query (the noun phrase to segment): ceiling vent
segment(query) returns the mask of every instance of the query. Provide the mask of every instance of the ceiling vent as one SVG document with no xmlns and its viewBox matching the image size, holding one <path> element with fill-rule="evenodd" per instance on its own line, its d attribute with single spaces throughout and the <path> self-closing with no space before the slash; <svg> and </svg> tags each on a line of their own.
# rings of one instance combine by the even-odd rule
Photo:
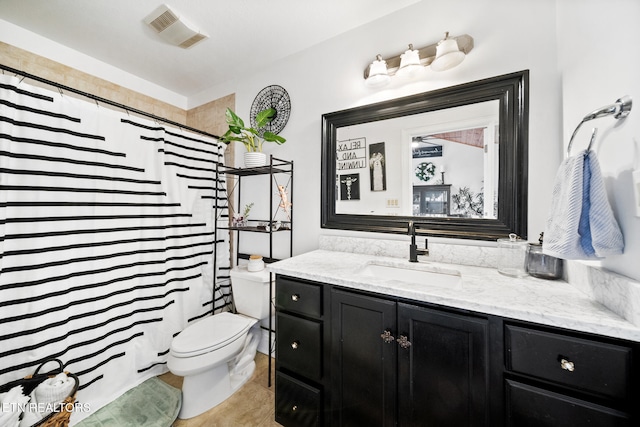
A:
<svg viewBox="0 0 640 427">
<path fill-rule="evenodd" d="M 207 38 L 208 35 L 201 33 L 183 18 L 182 18 L 166 5 L 161 5 L 144 19 L 144 22 L 157 32 L 164 40 L 173 45 L 184 48 L 188 48 Z"/>
</svg>

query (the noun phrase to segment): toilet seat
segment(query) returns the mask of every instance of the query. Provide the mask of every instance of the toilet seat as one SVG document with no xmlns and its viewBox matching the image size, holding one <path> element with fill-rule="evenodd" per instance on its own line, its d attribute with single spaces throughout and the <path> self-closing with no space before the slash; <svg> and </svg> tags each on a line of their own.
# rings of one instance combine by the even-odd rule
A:
<svg viewBox="0 0 640 427">
<path fill-rule="evenodd" d="M 199 321 L 188 326 L 177 336 L 173 340 L 171 346 L 171 352 L 175 357 L 184 358 L 193 357 L 219 349 L 244 336 L 247 330 L 255 323 L 255 319 L 250 318 L 228 312 L 224 312 L 206 318 Z"/>
</svg>

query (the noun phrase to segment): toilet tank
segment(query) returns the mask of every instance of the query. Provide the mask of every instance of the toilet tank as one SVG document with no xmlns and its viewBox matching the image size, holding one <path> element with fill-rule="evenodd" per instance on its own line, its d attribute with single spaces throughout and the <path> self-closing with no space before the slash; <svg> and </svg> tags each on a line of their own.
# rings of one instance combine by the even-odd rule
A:
<svg viewBox="0 0 640 427">
<path fill-rule="evenodd" d="M 244 315 L 260 320 L 269 317 L 269 293 L 270 275 L 268 271 L 264 270 L 256 272 L 248 272 L 245 266 L 237 266 L 231 270 L 230 274 L 233 294 L 233 298 L 237 312 Z"/>
</svg>

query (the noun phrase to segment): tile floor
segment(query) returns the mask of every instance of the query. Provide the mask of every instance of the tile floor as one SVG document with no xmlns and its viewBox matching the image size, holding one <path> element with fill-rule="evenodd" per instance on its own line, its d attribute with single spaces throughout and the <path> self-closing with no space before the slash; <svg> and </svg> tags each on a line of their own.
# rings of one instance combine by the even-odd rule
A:
<svg viewBox="0 0 640 427">
<path fill-rule="evenodd" d="M 172 427 L 278 427 L 282 426 L 274 421 L 275 393 L 273 380 L 271 388 L 267 387 L 268 357 L 264 354 L 258 352 L 256 356 L 256 369 L 251 379 L 239 390 L 223 403 L 199 416 L 186 420 L 177 420 Z M 170 373 L 166 373 L 158 377 L 174 387 L 181 388 L 183 379 Z M 275 366 L 275 362 L 272 358 L 272 372 Z"/>
</svg>

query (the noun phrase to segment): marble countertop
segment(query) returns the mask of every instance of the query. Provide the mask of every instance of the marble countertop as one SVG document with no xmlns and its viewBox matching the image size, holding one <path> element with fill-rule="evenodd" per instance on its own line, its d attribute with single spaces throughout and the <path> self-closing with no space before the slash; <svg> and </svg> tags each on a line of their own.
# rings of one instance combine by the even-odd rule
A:
<svg viewBox="0 0 640 427">
<path fill-rule="evenodd" d="M 513 278 L 502 275 L 492 268 L 435 262 L 422 259 L 416 264 L 403 259 L 373 255 L 333 251 L 320 249 L 267 265 L 268 269 L 275 273 L 371 292 L 452 307 L 573 330 L 640 342 L 640 329 L 564 281 L 550 281 L 531 277 Z M 413 269 L 420 269 L 443 274 L 443 278 L 449 280 L 454 279 L 454 284 L 417 284 L 364 273 L 370 264 Z M 457 281 L 456 272 L 460 277 Z"/>
</svg>

